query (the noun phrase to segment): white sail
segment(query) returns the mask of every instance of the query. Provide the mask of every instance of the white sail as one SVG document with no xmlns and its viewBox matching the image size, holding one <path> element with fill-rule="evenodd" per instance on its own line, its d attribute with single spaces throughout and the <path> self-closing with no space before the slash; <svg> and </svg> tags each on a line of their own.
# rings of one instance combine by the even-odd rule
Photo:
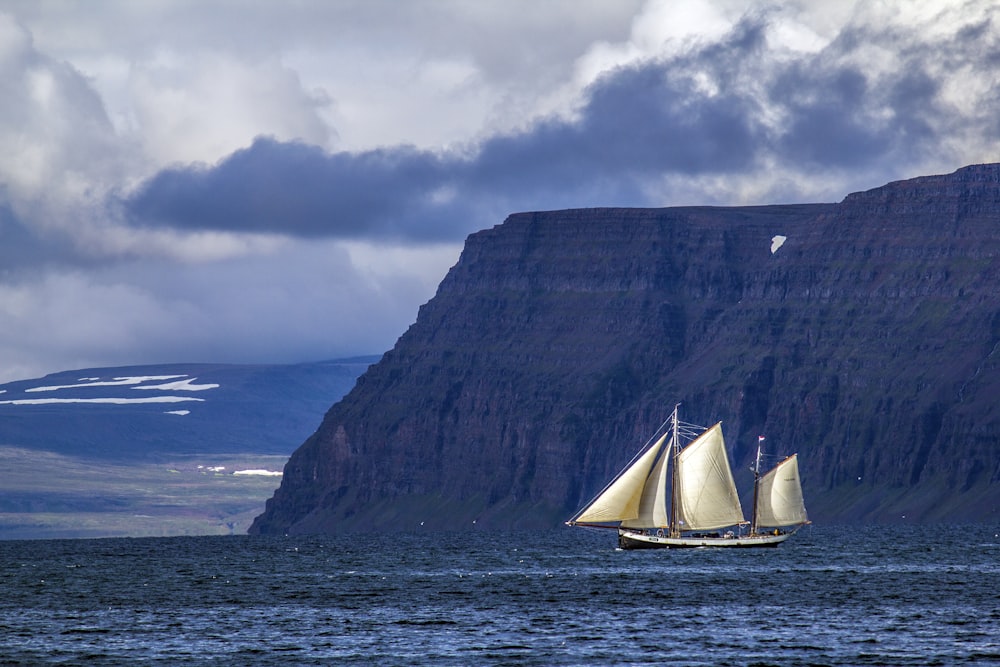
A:
<svg viewBox="0 0 1000 667">
<path fill-rule="evenodd" d="M 659 440 L 622 472 L 587 506 L 573 519 L 571 523 L 606 523 L 620 521 L 635 520 L 640 514 L 639 510 L 651 469 L 669 434 L 665 433 Z"/>
<path fill-rule="evenodd" d="M 679 530 L 706 530 L 735 525 L 745 521 L 729 463 L 720 423 L 718 423 L 689 444 L 677 457 L 677 488 L 675 498 Z"/>
<path fill-rule="evenodd" d="M 646 480 L 640 500 L 636 519 L 624 519 L 620 525 L 624 527 L 637 528 L 666 527 L 669 520 L 667 509 L 667 478 L 669 474 L 669 455 L 665 453 L 660 456 Z M 667 436 L 666 433 L 657 445 L 661 448 Z M 670 446 L 666 450 L 670 452 Z"/>
<path fill-rule="evenodd" d="M 757 525 L 762 526 L 786 526 L 808 522 L 800 481 L 796 455 L 792 455 L 781 462 L 773 469 L 760 478 L 757 496 Z"/>
</svg>

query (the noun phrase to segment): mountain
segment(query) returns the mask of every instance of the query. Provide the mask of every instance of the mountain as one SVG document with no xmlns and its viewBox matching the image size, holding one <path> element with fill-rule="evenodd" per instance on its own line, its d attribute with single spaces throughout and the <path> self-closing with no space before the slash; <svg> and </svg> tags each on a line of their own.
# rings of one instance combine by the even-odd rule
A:
<svg viewBox="0 0 1000 667">
<path fill-rule="evenodd" d="M 327 408 L 351 389 L 359 375 L 379 357 L 360 358 L 288 365 L 171 364 L 75 370 L 0 385 L 0 444 L 48 451 L 59 454 L 123 460 L 149 460 L 180 455 L 249 452 L 287 455 L 312 431 Z"/>
<path fill-rule="evenodd" d="M 379 357 L 359 358 L 289 365 L 174 364 L 76 370 L 0 385 L 0 539 L 242 533 L 276 487 L 281 468 L 294 448 L 316 428 L 328 406 L 348 392 L 360 374 Z"/>
<path fill-rule="evenodd" d="M 685 420 L 708 425 L 721 419 L 741 489 L 749 483 L 748 465 L 761 433 L 771 455 L 798 453 L 807 506 L 816 522 L 958 521 L 997 520 L 1000 488 L 1000 164 L 887 184 L 834 204 L 646 209 L 607 208 L 514 214 L 499 226 L 470 235 L 459 260 L 394 348 L 366 372 L 289 460 L 281 485 L 250 532 L 270 534 L 400 528 L 544 527 L 557 525 L 598 491 L 680 402 Z"/>
</svg>

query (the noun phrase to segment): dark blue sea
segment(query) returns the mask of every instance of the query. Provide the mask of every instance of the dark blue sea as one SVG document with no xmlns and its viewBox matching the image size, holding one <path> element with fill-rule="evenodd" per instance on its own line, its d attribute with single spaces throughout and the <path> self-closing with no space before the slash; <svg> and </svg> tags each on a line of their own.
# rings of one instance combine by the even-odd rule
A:
<svg viewBox="0 0 1000 667">
<path fill-rule="evenodd" d="M 944 665 L 1000 663 L 1000 526 L 848 528 L 809 526 L 777 549 L 619 551 L 613 532 L 568 528 L 538 533 L 379 534 L 289 538 L 215 537 L 24 541 L 0 542 L 0 665 L 613 665 L 666 663 L 692 665 Z"/>
</svg>

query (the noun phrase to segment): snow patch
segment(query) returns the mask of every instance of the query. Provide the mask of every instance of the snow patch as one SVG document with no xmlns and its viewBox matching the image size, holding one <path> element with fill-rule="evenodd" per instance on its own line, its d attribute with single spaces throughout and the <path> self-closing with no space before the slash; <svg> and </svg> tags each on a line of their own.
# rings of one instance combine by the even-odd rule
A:
<svg viewBox="0 0 1000 667">
<path fill-rule="evenodd" d="M 25 389 L 25 393 L 32 392 L 55 391 L 66 389 L 73 389 L 87 387 L 122 386 L 135 385 L 150 381 L 160 381 L 186 377 L 186 375 L 166 375 L 162 376 L 148 376 L 118 377 L 108 381 L 91 381 L 70 385 L 46 386 Z"/>
<path fill-rule="evenodd" d="M 198 378 L 188 378 L 183 380 L 153 385 L 146 385 L 130 387 L 134 390 L 156 390 L 179 391 L 203 391 L 217 388 L 221 385 L 212 383 L 196 385 L 192 383 Z"/>
<path fill-rule="evenodd" d="M 55 398 L 33 399 L 19 399 L 0 401 L 0 404 L 15 405 L 38 405 L 81 403 L 90 404 L 119 404 L 176 403 L 180 402 L 193 401 L 203 402 L 204 399 L 191 397 L 173 396 L 157 396 L 144 398 L 116 398 L 112 397 L 104 398 Z"/>
<path fill-rule="evenodd" d="M 283 472 L 272 471 L 261 469 L 250 469 L 246 470 L 238 470 L 233 472 L 233 475 L 244 475 L 267 476 L 282 476 Z"/>
<path fill-rule="evenodd" d="M 787 239 L 787 237 L 782 235 L 776 235 L 772 237 L 771 242 L 770 252 L 773 254 L 782 246 Z"/>
</svg>

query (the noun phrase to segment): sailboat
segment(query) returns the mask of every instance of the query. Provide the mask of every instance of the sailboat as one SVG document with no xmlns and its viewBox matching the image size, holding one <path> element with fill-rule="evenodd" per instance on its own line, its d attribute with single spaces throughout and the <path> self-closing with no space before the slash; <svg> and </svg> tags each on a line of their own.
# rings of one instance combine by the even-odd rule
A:
<svg viewBox="0 0 1000 667">
<path fill-rule="evenodd" d="M 745 520 L 728 459 L 720 422 L 707 429 L 679 421 L 677 405 L 670 417 L 632 460 L 597 496 L 566 523 L 572 526 L 617 528 L 620 548 L 625 549 L 698 547 L 773 547 L 785 541 L 808 521 L 799 478 L 797 455 L 788 456 L 765 474 L 760 474 L 763 438 L 759 438 L 754 473 L 753 509 L 750 522 Z"/>
</svg>

